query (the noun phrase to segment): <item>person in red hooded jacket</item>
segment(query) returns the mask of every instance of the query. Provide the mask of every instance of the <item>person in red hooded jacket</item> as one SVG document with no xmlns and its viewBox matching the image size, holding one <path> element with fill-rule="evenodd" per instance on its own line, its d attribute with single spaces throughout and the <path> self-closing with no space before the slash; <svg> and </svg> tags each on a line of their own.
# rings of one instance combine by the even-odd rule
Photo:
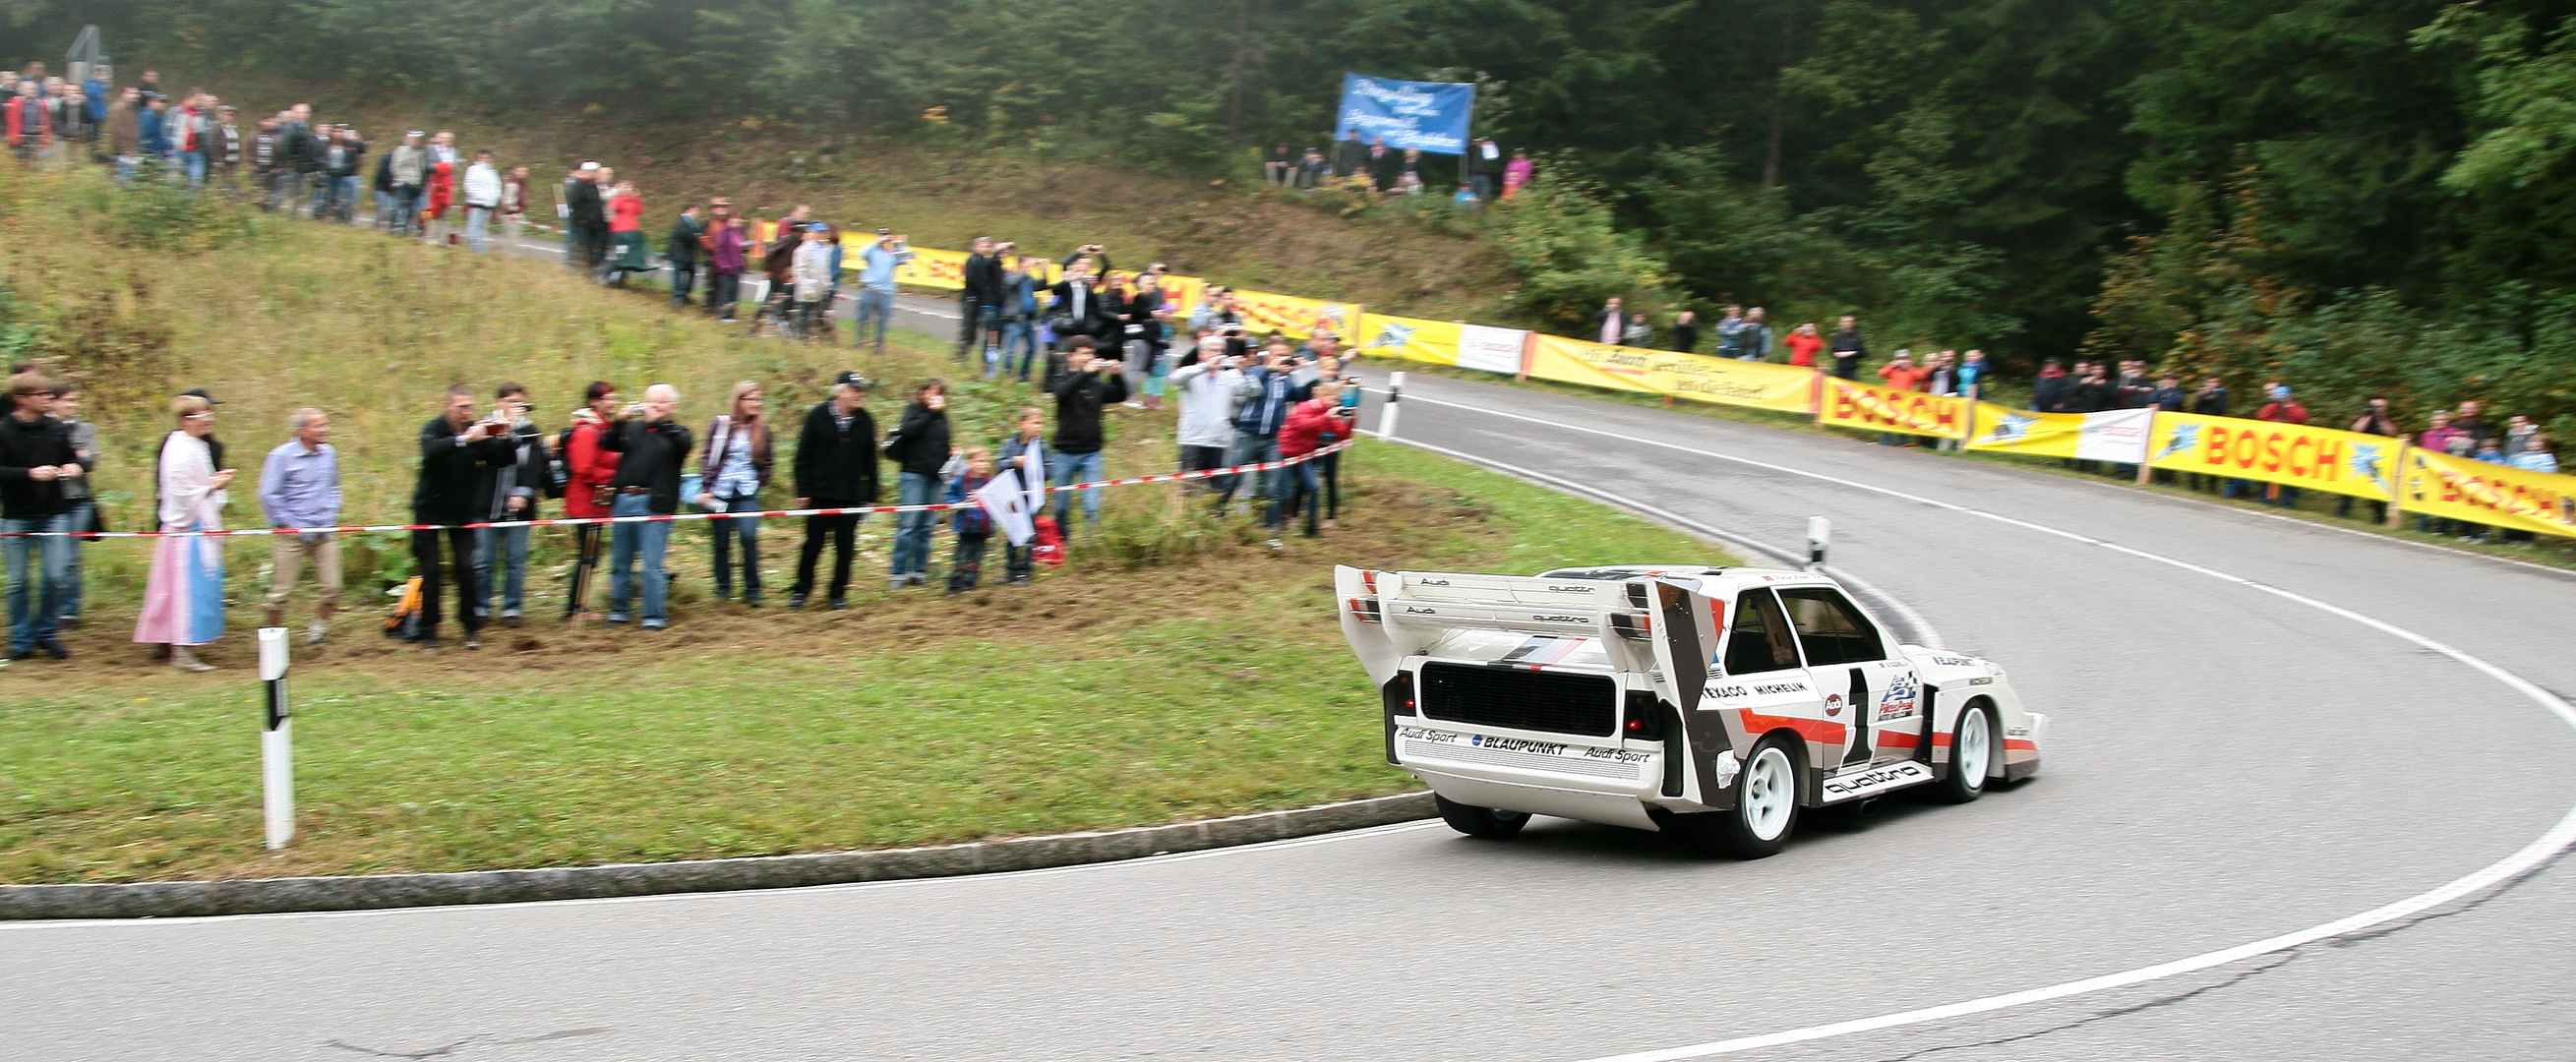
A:
<svg viewBox="0 0 2576 1062">
<path fill-rule="evenodd" d="M 447 243 L 448 232 L 456 226 L 449 210 L 455 202 L 457 164 L 440 160 L 429 167 L 425 191 L 425 204 L 422 211 L 423 227 L 429 241 L 437 243 Z"/>
<path fill-rule="evenodd" d="M 563 494 L 568 518 L 603 518 L 613 515 L 607 496 L 620 458 L 600 444 L 603 432 L 618 419 L 619 396 L 613 384 L 596 380 L 585 389 L 585 407 L 576 413 L 574 423 L 558 448 L 564 459 L 566 481 Z M 567 622 L 583 616 L 590 576 L 597 567 L 607 525 L 589 524 L 576 526 L 577 555 L 565 615 Z"/>
<path fill-rule="evenodd" d="M 1340 403 L 1341 381 L 1327 378 L 1315 381 L 1309 399 L 1292 407 L 1277 436 L 1281 459 L 1304 456 L 1350 437 L 1354 412 Z M 1278 493 L 1292 496 L 1283 503 L 1292 509 L 1301 503 L 1306 519 L 1304 535 L 1315 537 L 1321 504 L 1317 462 L 1308 460 L 1282 470 L 1291 486 Z M 1271 500 L 1270 526 L 1278 526 L 1282 516 L 1283 499 L 1275 495 Z"/>
</svg>

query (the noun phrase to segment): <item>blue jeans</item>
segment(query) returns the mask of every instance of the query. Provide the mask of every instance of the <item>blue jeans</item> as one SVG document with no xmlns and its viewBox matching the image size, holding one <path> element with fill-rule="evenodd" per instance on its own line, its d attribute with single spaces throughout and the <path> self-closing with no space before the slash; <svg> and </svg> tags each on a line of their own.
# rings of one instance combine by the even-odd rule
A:
<svg viewBox="0 0 2576 1062">
<path fill-rule="evenodd" d="M 1265 524 L 1274 528 L 1282 525 L 1284 505 L 1291 501 L 1301 502 L 1310 535 L 1317 526 L 1318 510 L 1322 509 L 1321 482 L 1318 475 L 1320 459 L 1303 462 L 1278 471 L 1277 487 L 1270 498 Z"/>
<path fill-rule="evenodd" d="M 415 219 L 419 204 L 419 189 L 403 186 L 398 186 L 389 193 L 383 193 L 378 196 L 378 222 L 384 227 L 397 232 L 406 232 Z"/>
<path fill-rule="evenodd" d="M 1002 364 L 1006 371 L 1012 363 L 1013 352 L 1018 351 L 1017 376 L 1024 381 L 1029 380 L 1037 348 L 1032 321 L 1025 318 L 1003 321 L 1001 328 Z"/>
<path fill-rule="evenodd" d="M 67 595 L 59 612 L 62 619 L 76 620 L 80 617 L 84 598 L 84 588 L 81 547 L 87 544 L 86 540 L 73 539 L 70 555 Z M 92 525 L 95 506 L 91 500 L 74 501 L 71 516 L 71 530 L 85 530 Z"/>
<path fill-rule="evenodd" d="M 886 323 L 894 319 L 894 291 L 880 291 L 863 286 L 858 292 L 858 318 L 850 327 L 850 345 L 861 345 L 868 342 L 868 322 L 876 322 L 876 348 L 882 352 L 886 346 Z"/>
<path fill-rule="evenodd" d="M 333 203 L 339 181 L 328 172 L 315 174 L 310 201 L 310 215 L 313 220 L 320 221 L 326 217 Z"/>
<path fill-rule="evenodd" d="M 0 540 L 0 555 L 5 555 L 11 651 L 27 651 L 56 638 L 59 620 L 71 589 L 74 540 L 62 537 L 31 538 L 13 537 Z M 73 530 L 73 513 L 68 512 L 45 518 L 0 520 L 0 532 L 67 532 Z M 40 582 L 31 587 L 31 554 L 34 564 L 41 569 Z"/>
<path fill-rule="evenodd" d="M 207 171 L 207 161 L 204 152 L 185 151 L 178 153 L 179 161 L 187 186 L 193 188 L 201 186 Z"/>
<path fill-rule="evenodd" d="M 487 240 L 493 207 L 467 207 L 466 212 L 465 234 L 469 250 L 477 254 L 487 253 Z"/>
<path fill-rule="evenodd" d="M 1103 479 L 1105 466 L 1102 454 L 1096 451 L 1088 453 L 1059 452 L 1054 463 L 1051 486 L 1061 487 L 1079 482 L 1091 482 Z M 1054 515 L 1060 530 L 1070 534 L 1069 515 L 1073 493 L 1080 493 L 1086 524 L 1097 524 L 1100 512 L 1100 488 L 1094 487 L 1075 492 L 1060 492 L 1055 495 Z"/>
<path fill-rule="evenodd" d="M 611 614 L 627 614 L 634 597 L 634 561 L 639 550 L 642 554 L 643 618 L 647 623 L 665 623 L 668 619 L 666 598 L 668 579 L 664 564 L 672 523 L 665 521 L 613 524 L 611 552 Z M 650 495 L 620 495 L 614 499 L 612 517 L 652 516 Z"/>
<path fill-rule="evenodd" d="M 497 590 L 500 594 L 502 612 L 509 614 L 520 613 L 523 604 L 524 586 L 531 528 L 523 523 L 515 526 L 477 529 L 473 563 L 481 600 L 477 602 L 478 611 L 489 616 L 492 597 Z M 502 579 L 496 581 L 493 576 L 497 541 L 505 571 Z"/>
<path fill-rule="evenodd" d="M 1228 467 L 1279 460 L 1280 452 L 1275 435 L 1268 436 L 1256 435 L 1238 429 L 1233 447 L 1226 461 Z M 1248 480 L 1253 486 L 1250 496 L 1256 499 L 1276 498 L 1279 494 L 1279 469 L 1266 472 L 1238 474 L 1229 479 L 1227 494 L 1237 498 L 1245 497 L 1245 491 L 1240 488 Z"/>
<path fill-rule="evenodd" d="M 758 556 L 758 517 L 710 520 L 713 539 L 713 575 L 719 597 L 730 597 L 732 590 L 731 546 L 740 545 L 742 582 L 747 600 L 758 598 L 762 588 Z M 718 496 L 719 510 L 725 512 L 758 512 L 760 507 L 757 495 Z"/>
<path fill-rule="evenodd" d="M 939 512 L 919 511 L 899 513 L 898 529 L 894 545 L 891 575 L 926 574 L 932 532 L 943 515 Z M 898 505 L 930 504 L 940 501 L 941 484 L 937 476 L 904 471 L 900 474 Z"/>
<path fill-rule="evenodd" d="M 329 178 L 333 188 L 333 205 L 345 222 L 353 222 L 360 191 L 360 182 L 356 175 Z"/>
</svg>

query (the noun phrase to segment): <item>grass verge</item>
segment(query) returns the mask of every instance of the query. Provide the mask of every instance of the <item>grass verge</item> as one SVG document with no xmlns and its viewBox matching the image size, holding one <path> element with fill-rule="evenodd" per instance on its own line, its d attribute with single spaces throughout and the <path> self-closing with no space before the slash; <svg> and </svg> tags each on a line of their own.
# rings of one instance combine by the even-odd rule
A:
<svg viewBox="0 0 2576 1062">
<path fill-rule="evenodd" d="M 791 613 L 706 602 L 707 532 L 698 524 L 673 538 L 675 628 L 657 635 L 536 620 L 475 652 L 411 653 L 367 630 L 380 610 L 364 607 L 399 547 L 352 561 L 353 608 L 330 647 L 300 654 L 294 671 L 300 838 L 280 855 L 260 851 L 257 736 L 260 703 L 249 638 L 239 627 L 203 654 L 222 670 L 191 676 L 154 665 L 127 640 L 147 548 L 133 540 L 87 546 L 91 608 L 66 663 L 30 660 L 0 671 L 0 882 L 31 883 L 453 870 L 841 850 L 1150 823 L 1400 792 L 1409 782 L 1382 762 L 1373 694 L 1340 641 L 1328 587 L 1331 564 L 1533 572 L 1552 566 L 1641 560 L 1727 562 L 1708 544 L 1602 507 L 1408 449 L 1365 444 L 1345 455 L 1342 527 L 1272 552 L 1241 521 L 1211 519 L 1186 486 L 1114 490 L 1102 529 L 1075 539 L 1075 563 L 1026 587 L 994 587 L 951 598 L 881 589 L 886 524 L 870 523 L 852 610 Z M 107 454 L 98 479 L 118 528 L 137 526 L 167 393 L 202 384 L 227 400 L 221 432 L 245 469 L 282 436 L 285 412 L 315 402 L 336 416 L 353 520 L 399 519 L 408 502 L 411 439 L 450 381 L 528 383 L 552 428 L 584 380 L 677 383 L 694 424 L 732 379 L 763 380 L 783 416 L 815 400 L 830 371 L 852 364 L 902 382 L 950 370 L 938 343 L 911 339 L 875 362 L 824 346 L 749 339 L 639 294 L 602 291 L 535 262 L 486 259 L 329 227 L 229 218 L 242 232 L 149 254 L 115 244 L 107 231 L 126 203 L 84 178 L 0 168 L 0 235 L 23 252 L 0 265 L 36 358 L 90 382 Z M 1113 408 L 1109 467 L 1121 476 L 1171 467 L 1171 414 Z M 960 384 L 951 409 L 960 441 L 990 439 L 1030 392 L 1008 381 Z M 532 617 L 561 612 L 560 538 L 542 536 L 530 569 Z M 229 546 L 233 618 L 251 617 L 267 551 L 251 539 Z M 799 535 L 773 523 L 762 544 L 774 602 Z M 237 490 L 233 523 L 256 522 L 255 503 Z M 872 401 L 880 425 L 892 422 L 898 400 Z"/>
</svg>

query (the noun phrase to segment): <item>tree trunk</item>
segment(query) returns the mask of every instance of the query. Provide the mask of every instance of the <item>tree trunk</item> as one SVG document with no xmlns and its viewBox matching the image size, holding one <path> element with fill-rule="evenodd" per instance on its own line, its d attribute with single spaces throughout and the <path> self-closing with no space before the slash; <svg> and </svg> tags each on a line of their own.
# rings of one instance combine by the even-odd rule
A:
<svg viewBox="0 0 2576 1062">
<path fill-rule="evenodd" d="M 1788 99 L 1784 73 L 1792 64 L 1791 53 L 1796 8 L 1784 4 L 1782 15 L 1782 29 L 1775 75 L 1774 98 L 1769 118 L 1768 145 L 1760 184 L 1766 189 L 1779 187 Z"/>
</svg>

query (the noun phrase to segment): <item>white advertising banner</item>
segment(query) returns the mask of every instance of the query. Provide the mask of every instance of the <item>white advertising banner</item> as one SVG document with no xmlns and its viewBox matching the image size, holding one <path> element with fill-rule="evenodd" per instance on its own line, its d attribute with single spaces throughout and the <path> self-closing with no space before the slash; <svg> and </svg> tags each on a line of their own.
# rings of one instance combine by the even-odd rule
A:
<svg viewBox="0 0 2576 1062">
<path fill-rule="evenodd" d="M 1523 353 L 1527 331 L 1461 324 L 1457 361 L 1459 366 L 1492 372 L 1516 374 L 1521 371 Z"/>
<path fill-rule="evenodd" d="M 2135 465 L 2145 463 L 2155 409 L 2150 408 L 2090 412 L 2086 414 L 2078 434 L 2075 455 L 2077 459 Z"/>
</svg>

